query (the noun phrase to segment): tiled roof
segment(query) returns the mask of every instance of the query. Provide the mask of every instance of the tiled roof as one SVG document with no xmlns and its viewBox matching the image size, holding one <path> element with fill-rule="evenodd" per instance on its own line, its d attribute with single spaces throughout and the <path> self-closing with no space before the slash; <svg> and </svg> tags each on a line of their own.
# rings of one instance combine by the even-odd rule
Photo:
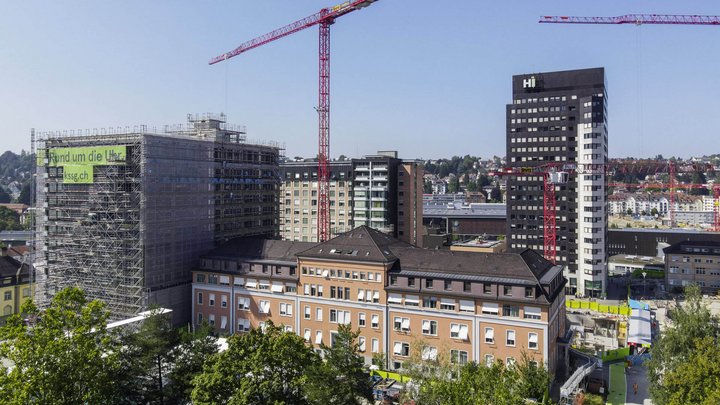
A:
<svg viewBox="0 0 720 405">
<path fill-rule="evenodd" d="M 277 240 L 263 239 L 255 237 L 243 237 L 230 240 L 207 254 L 203 257 L 241 257 L 245 259 L 251 259 L 296 262 L 295 255 L 299 252 L 307 249 L 317 244 L 308 242 L 287 241 Z"/>
<path fill-rule="evenodd" d="M 412 245 L 398 240 L 374 229 L 365 226 L 361 226 L 350 231 L 340 235 L 326 242 L 318 244 L 304 251 L 298 253 L 298 257 L 321 259 L 358 261 L 369 262 L 379 262 L 388 263 L 398 259 L 393 252 L 393 248 L 402 247 L 411 247 Z"/>
<path fill-rule="evenodd" d="M 21 262 L 9 256 L 0 256 L 0 277 L 16 276 L 18 270 L 21 266 Z M 23 273 L 27 273 L 29 270 L 28 264 L 22 264 L 23 269 Z"/>
</svg>

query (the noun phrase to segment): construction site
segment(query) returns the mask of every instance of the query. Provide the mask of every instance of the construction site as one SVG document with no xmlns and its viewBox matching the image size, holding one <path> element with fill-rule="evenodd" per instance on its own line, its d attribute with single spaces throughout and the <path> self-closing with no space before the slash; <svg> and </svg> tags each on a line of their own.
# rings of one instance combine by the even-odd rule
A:
<svg viewBox="0 0 720 405">
<path fill-rule="evenodd" d="M 113 320 L 135 315 L 155 304 L 173 310 L 173 323 L 179 324 L 190 320 L 190 300 L 191 270 L 201 255 L 209 251 L 216 243 L 240 236 L 276 237 L 279 233 L 277 220 L 279 184 L 278 163 L 284 149 L 277 143 L 247 143 L 244 127 L 227 125 L 224 114 L 187 115 L 188 124 L 149 129 L 144 126 L 81 131 L 34 133 L 33 145 L 38 155 L 36 189 L 38 211 L 35 226 L 37 284 L 36 301 L 42 306 L 47 305 L 56 293 L 66 287 L 75 286 L 82 288 L 90 299 L 100 299 L 108 304 Z"/>
</svg>

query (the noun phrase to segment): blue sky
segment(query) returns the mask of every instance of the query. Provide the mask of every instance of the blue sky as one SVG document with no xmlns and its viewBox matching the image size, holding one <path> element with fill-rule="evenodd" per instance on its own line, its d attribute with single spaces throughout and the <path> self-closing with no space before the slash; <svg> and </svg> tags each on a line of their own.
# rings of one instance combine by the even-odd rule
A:
<svg viewBox="0 0 720 405">
<path fill-rule="evenodd" d="M 331 28 L 331 155 L 357 156 L 395 148 L 403 158 L 435 158 L 469 154 L 485 157 L 505 154 L 505 104 L 511 100 L 511 76 L 515 74 L 605 66 L 608 83 L 610 156 L 688 156 L 718 153 L 720 118 L 720 26 L 672 26 L 548 25 L 536 23 L 541 15 L 701 14 L 720 15 L 720 1 L 483 1 L 379 0 L 373 5 L 340 18 Z M 317 27 L 310 28 L 211 67 L 208 60 L 254 37 L 335 4 L 332 0 L 194 1 L 23 1 L 0 2 L 0 150 L 30 149 L 29 129 L 52 130 L 183 123 L 188 112 L 226 112 L 229 122 L 248 126 L 248 138 L 284 142 L 287 156 L 314 156 L 317 149 Z"/>
</svg>

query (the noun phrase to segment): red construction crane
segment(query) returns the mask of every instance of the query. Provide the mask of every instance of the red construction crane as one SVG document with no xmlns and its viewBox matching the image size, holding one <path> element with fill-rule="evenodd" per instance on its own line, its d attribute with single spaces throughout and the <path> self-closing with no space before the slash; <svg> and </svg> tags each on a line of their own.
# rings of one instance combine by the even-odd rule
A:
<svg viewBox="0 0 720 405">
<path fill-rule="evenodd" d="M 637 25 L 650 24 L 698 25 L 720 25 L 720 16 L 696 15 L 672 15 L 650 14 L 629 14 L 625 15 L 612 17 L 589 17 L 567 16 L 545 16 L 540 18 L 539 23 L 562 23 L 585 24 L 633 24 Z"/>
<path fill-rule="evenodd" d="M 209 64 L 212 65 L 231 58 L 249 50 L 255 48 L 310 27 L 319 25 L 319 93 L 317 111 L 319 116 L 318 163 L 318 239 L 321 243 L 329 238 L 330 219 L 329 214 L 329 169 L 328 165 L 330 133 L 329 123 L 330 119 L 330 64 L 330 25 L 334 23 L 336 18 L 368 6 L 378 0 L 355 0 L 345 2 L 336 6 L 322 9 L 317 13 L 270 32 L 246 42 L 234 49 L 210 60 Z"/>
<path fill-rule="evenodd" d="M 489 174 L 496 176 L 543 176 L 543 254 L 546 259 L 554 263 L 556 262 L 557 248 L 557 230 L 556 221 L 557 211 L 557 201 L 555 195 L 555 185 L 567 183 L 570 179 L 570 174 L 603 174 L 610 177 L 615 173 L 630 173 L 647 174 L 668 173 L 670 180 L 671 200 L 670 205 L 674 208 L 675 198 L 675 173 L 689 173 L 714 170 L 713 165 L 697 164 L 678 166 L 674 161 L 666 162 L 635 160 L 609 162 L 605 164 L 549 164 L 533 167 L 518 167 L 508 168 Z M 671 227 L 674 223 L 674 210 L 670 208 Z M 716 214 L 715 227 L 720 227 L 720 220 Z M 720 195 L 720 188 L 714 190 L 716 195 Z M 719 210 L 716 197 L 715 212 Z"/>
</svg>

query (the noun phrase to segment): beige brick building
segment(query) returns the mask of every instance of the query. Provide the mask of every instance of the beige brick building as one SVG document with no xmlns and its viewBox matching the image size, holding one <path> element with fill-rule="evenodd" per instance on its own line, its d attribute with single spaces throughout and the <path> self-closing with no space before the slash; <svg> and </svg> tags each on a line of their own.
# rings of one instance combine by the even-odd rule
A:
<svg viewBox="0 0 720 405">
<path fill-rule="evenodd" d="M 682 241 L 663 249 L 665 256 L 665 264 L 666 290 L 671 292 L 678 291 L 687 285 L 694 284 L 698 285 L 704 294 L 716 294 L 720 289 L 720 243 L 708 241 Z"/>
<path fill-rule="evenodd" d="M 421 357 L 430 359 L 442 354 L 459 363 L 473 361 L 484 363 L 499 360 L 508 363 L 519 360 L 525 352 L 533 360 L 544 363 L 553 372 L 559 361 L 555 341 L 565 333 L 564 280 L 560 266 L 554 266 L 530 249 L 519 254 L 493 254 L 423 250 L 367 227 L 360 227 L 321 244 L 253 239 L 237 239 L 204 257 L 200 268 L 194 272 L 193 309 L 196 324 L 208 320 L 221 335 L 242 332 L 252 327 L 260 327 L 269 319 L 304 337 L 312 346 L 331 345 L 338 325 L 347 323 L 360 332 L 359 345 L 367 363 L 375 353 L 386 353 L 389 368 L 399 369 L 421 342 L 424 348 Z"/>
</svg>

